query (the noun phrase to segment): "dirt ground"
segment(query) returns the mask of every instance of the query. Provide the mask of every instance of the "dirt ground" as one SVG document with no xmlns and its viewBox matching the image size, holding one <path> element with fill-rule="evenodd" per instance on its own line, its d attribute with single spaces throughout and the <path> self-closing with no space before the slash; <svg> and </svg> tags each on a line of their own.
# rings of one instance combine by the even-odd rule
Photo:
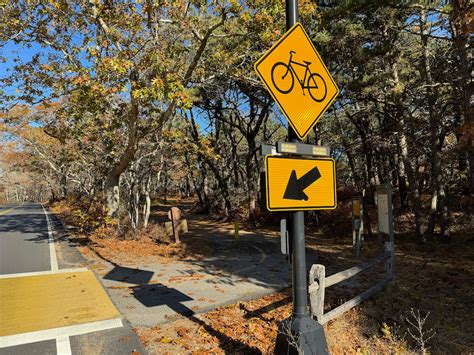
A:
<svg viewBox="0 0 474 355">
<path fill-rule="evenodd" d="M 379 294 L 324 326 L 331 353 L 381 353 L 410 352 L 417 353 L 427 350 L 432 353 L 466 354 L 474 351 L 474 224 L 472 219 L 453 218 L 450 243 L 445 243 L 435 240 L 420 245 L 415 242 L 402 217 L 396 221 L 395 252 L 395 281 Z M 291 315 L 291 290 L 285 290 L 255 300 L 240 302 L 202 314 L 195 315 L 152 327 L 135 329 L 151 354 L 204 353 L 272 353 L 279 322 Z M 376 240 L 366 240 L 362 259 L 355 259 L 352 247 L 352 238 L 348 235 L 343 237 L 330 233 L 319 233 L 307 228 L 307 253 L 316 253 L 320 264 L 325 265 L 327 275 L 349 268 L 376 255 L 378 247 Z M 343 303 L 377 282 L 377 270 L 368 271 L 348 282 L 336 285 L 326 290 L 325 312 Z M 166 260 L 172 263 L 174 258 L 190 258 L 195 247 L 197 257 L 213 252 L 203 247 L 202 240 L 195 241 L 191 233 L 182 237 L 187 256 L 178 250 L 166 254 Z M 126 258 L 139 253 L 133 251 L 135 242 L 127 240 L 127 246 L 109 242 L 109 248 L 103 248 L 111 258 Z M 225 229 L 232 229 L 232 224 L 209 220 L 208 216 L 187 214 L 195 223 L 216 224 Z M 253 232 L 279 237 L 276 228 L 256 228 Z M 155 217 L 158 221 L 164 219 L 164 212 L 168 206 L 164 206 L 156 212 Z M 415 327 L 419 313 L 418 321 L 427 318 L 422 327 Z"/>
<path fill-rule="evenodd" d="M 369 353 L 422 352 L 422 345 L 432 353 L 472 353 L 474 349 L 474 292 L 472 284 L 474 272 L 474 239 L 463 230 L 452 235 L 453 241 L 449 244 L 434 242 L 429 245 L 419 245 L 402 237 L 397 240 L 396 251 L 396 281 L 378 295 L 325 325 L 325 331 L 331 353 Z M 249 302 L 242 302 L 201 315 L 179 320 L 159 327 L 135 330 L 152 354 L 200 353 L 272 353 L 279 322 L 291 315 L 291 290 L 287 290 Z M 321 235 L 308 238 L 311 244 L 318 248 L 321 262 L 326 265 L 339 265 L 350 264 L 352 250 L 347 240 L 339 240 Z M 325 312 L 356 295 L 371 278 L 366 277 L 359 281 L 361 286 L 348 292 L 342 287 L 332 286 L 326 293 Z M 426 339 L 432 336 L 425 345 L 415 339 L 419 335 L 417 329 L 409 324 L 417 322 L 411 313 L 412 308 L 415 316 L 419 310 L 422 318 L 429 314 L 421 331 Z M 375 253 L 374 248 L 366 247 L 365 254 Z"/>
</svg>

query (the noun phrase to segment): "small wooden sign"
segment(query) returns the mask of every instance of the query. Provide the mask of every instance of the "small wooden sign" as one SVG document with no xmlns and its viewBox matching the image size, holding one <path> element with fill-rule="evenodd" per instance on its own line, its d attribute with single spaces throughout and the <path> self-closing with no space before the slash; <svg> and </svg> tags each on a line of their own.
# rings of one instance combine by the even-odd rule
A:
<svg viewBox="0 0 474 355">
<path fill-rule="evenodd" d="M 176 221 L 180 219 L 181 217 L 181 211 L 180 209 L 176 207 L 173 207 L 169 210 L 168 215 L 168 219 L 172 221 Z"/>
<path fill-rule="evenodd" d="M 389 240 L 392 244 L 394 241 L 393 210 L 392 201 L 392 190 L 391 185 L 387 183 L 388 184 L 378 185 L 376 187 L 377 196 L 376 201 L 377 205 L 378 225 L 379 234 L 389 234 Z M 381 240 L 381 249 L 383 248 L 383 244 Z"/>
</svg>

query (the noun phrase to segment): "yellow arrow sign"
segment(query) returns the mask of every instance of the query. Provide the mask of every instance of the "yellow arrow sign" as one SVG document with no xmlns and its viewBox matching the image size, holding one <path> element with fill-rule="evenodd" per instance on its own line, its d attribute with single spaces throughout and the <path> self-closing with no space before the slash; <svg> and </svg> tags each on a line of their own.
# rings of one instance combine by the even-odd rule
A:
<svg viewBox="0 0 474 355">
<path fill-rule="evenodd" d="M 300 139 L 304 139 L 323 114 L 330 106 L 340 91 L 337 86 L 301 24 L 297 23 L 256 62 L 255 69 Z"/>
<path fill-rule="evenodd" d="M 337 204 L 336 191 L 335 161 L 329 158 L 309 159 L 267 155 L 265 161 L 266 183 L 266 197 L 267 209 L 271 211 L 313 210 L 330 209 L 335 209 Z"/>
</svg>

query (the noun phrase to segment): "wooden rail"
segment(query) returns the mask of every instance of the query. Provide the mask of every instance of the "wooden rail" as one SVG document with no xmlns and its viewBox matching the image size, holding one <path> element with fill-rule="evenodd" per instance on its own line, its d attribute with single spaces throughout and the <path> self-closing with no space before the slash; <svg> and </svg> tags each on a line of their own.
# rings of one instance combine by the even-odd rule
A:
<svg viewBox="0 0 474 355">
<path fill-rule="evenodd" d="M 368 262 L 361 264 L 357 266 L 326 277 L 324 265 L 319 264 L 313 265 L 310 271 L 310 284 L 308 289 L 310 295 L 311 313 L 322 325 L 350 309 L 358 305 L 362 302 L 376 293 L 381 291 L 386 285 L 394 279 L 394 253 L 393 242 L 385 242 L 385 252 Z M 346 280 L 370 268 L 378 263 L 386 261 L 386 274 L 385 278 L 367 290 L 341 305 L 324 314 L 324 304 L 325 288 Z"/>
<path fill-rule="evenodd" d="M 354 276 L 376 264 L 387 259 L 391 256 L 389 252 L 386 252 L 368 262 L 359 265 L 349 269 L 340 272 L 327 277 L 326 276 L 325 284 L 326 288 L 338 283 L 346 280 Z"/>
</svg>

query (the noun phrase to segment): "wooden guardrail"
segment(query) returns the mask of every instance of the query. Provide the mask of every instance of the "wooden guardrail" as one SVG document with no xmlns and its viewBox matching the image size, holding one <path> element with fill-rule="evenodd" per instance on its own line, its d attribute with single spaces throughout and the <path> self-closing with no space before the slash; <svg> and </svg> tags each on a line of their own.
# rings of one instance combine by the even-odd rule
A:
<svg viewBox="0 0 474 355">
<path fill-rule="evenodd" d="M 354 307 L 381 290 L 390 282 L 394 280 L 394 248 L 392 242 L 386 242 L 384 247 L 384 252 L 380 255 L 370 261 L 332 275 L 327 277 L 325 275 L 325 266 L 320 264 L 313 265 L 310 271 L 310 284 L 308 289 L 310 297 L 311 311 L 312 316 L 317 318 L 318 322 L 323 324 L 335 318 L 341 314 Z M 341 305 L 324 314 L 324 306 L 325 288 L 329 287 L 336 284 L 344 281 L 370 268 L 383 260 L 386 264 L 386 276 L 374 286 Z"/>
</svg>

